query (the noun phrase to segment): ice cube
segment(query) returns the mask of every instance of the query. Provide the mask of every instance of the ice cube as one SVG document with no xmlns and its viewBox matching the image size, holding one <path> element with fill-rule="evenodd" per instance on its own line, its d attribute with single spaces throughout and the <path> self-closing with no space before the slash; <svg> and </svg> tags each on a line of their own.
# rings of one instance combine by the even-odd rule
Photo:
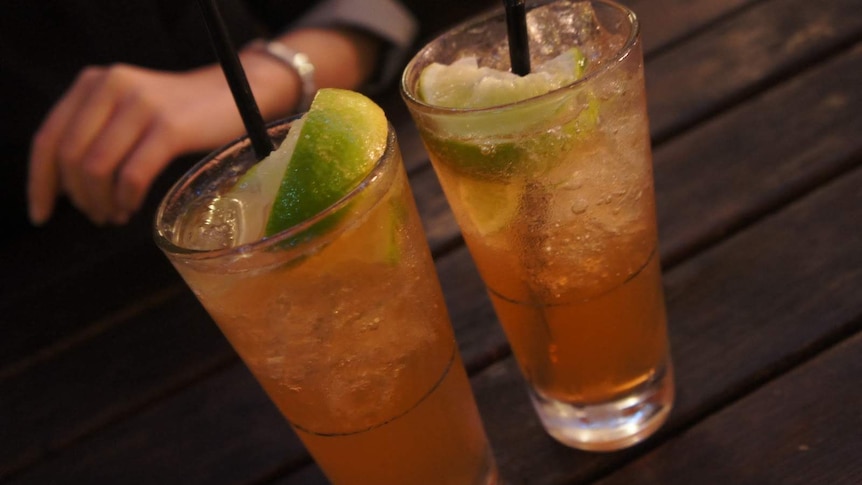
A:
<svg viewBox="0 0 862 485">
<path fill-rule="evenodd" d="M 594 39 L 598 32 L 598 23 L 595 13 L 591 4 L 587 2 L 559 2 L 532 9 L 528 16 L 528 34 L 530 41 L 531 55 L 535 63 L 539 64 L 556 56 L 566 49 L 575 46 L 581 46 L 582 49 Z"/>
<path fill-rule="evenodd" d="M 179 227 L 177 242 L 180 246 L 198 250 L 213 250 L 233 247 L 255 241 L 261 237 L 268 212 L 265 208 L 260 208 L 261 202 L 251 194 L 240 194 L 236 197 L 228 196 L 219 196 L 201 199 L 190 205 Z"/>
<path fill-rule="evenodd" d="M 178 244 L 183 247 L 199 250 L 212 250 L 232 247 L 236 239 L 238 220 L 241 216 L 239 208 L 234 200 L 218 197 L 201 199 L 190 205 L 181 223 L 178 235 Z"/>
<path fill-rule="evenodd" d="M 577 46 L 588 57 L 587 69 L 591 70 L 605 63 L 616 59 L 617 53 L 625 41 L 625 36 L 613 33 L 613 20 L 604 21 L 590 2 L 572 1 L 574 2 L 557 2 L 531 10 L 528 16 L 528 34 L 530 41 L 531 57 L 534 64 L 539 65 L 556 56 L 570 47 Z"/>
</svg>

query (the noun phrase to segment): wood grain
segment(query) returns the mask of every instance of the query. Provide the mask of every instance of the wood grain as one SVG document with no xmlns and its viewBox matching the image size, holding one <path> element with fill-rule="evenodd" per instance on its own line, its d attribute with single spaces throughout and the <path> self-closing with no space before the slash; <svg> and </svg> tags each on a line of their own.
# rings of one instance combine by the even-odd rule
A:
<svg viewBox="0 0 862 485">
<path fill-rule="evenodd" d="M 673 269 L 665 276 L 672 350 L 679 394 L 669 423 L 653 440 L 627 451 L 600 455 L 572 451 L 552 442 L 539 428 L 520 385 L 520 379 L 511 358 L 494 365 L 474 379 L 480 406 L 506 477 L 513 483 L 547 484 L 586 483 L 643 452 L 674 433 L 711 414 L 840 339 L 862 329 L 862 235 L 857 222 L 862 219 L 862 168 L 797 202 L 775 216 Z"/>
<path fill-rule="evenodd" d="M 862 416 L 858 411 L 859 394 L 858 383 L 862 368 L 862 333 L 827 351 L 753 393 L 604 480 L 598 481 L 599 485 L 675 484 L 756 485 L 764 484 L 805 485 L 850 485 L 862 483 L 862 461 L 858 460 L 862 446 Z"/>
<path fill-rule="evenodd" d="M 859 165 L 862 152 L 862 118 L 859 114 L 862 106 L 862 42 L 850 49 L 716 119 L 657 149 L 655 155 L 659 221 L 663 260 L 671 264 L 744 226 L 829 179 Z M 706 207 L 695 202 L 704 199 L 710 201 Z"/>
<path fill-rule="evenodd" d="M 802 385 L 813 394 L 859 400 L 856 388 L 827 385 L 857 374 L 846 356 L 859 353 L 859 340 L 828 350 L 862 327 L 862 244 L 860 187 L 862 183 L 862 98 L 858 93 L 862 72 L 862 15 L 857 0 L 799 1 L 631 0 L 645 24 L 649 106 L 656 140 L 655 165 L 662 254 L 669 268 L 665 276 L 680 399 L 669 424 L 655 439 L 630 451 L 601 455 L 576 452 L 556 444 L 543 432 L 529 404 L 521 378 L 423 149 L 397 92 L 391 90 L 381 99 L 398 133 L 458 339 L 498 458 L 509 484 L 587 483 L 644 455 L 607 483 L 628 483 L 644 472 L 676 484 L 710 459 L 709 439 L 719 439 L 718 455 L 754 466 L 753 453 L 790 472 L 757 471 L 758 482 L 854 483 L 852 452 L 859 438 L 835 423 L 859 424 L 832 403 L 803 399 L 781 408 L 783 390 Z M 4 333 L 0 343 L 0 479 L 13 483 L 244 483 L 321 484 L 326 483 L 295 437 L 152 242 L 149 230 L 154 203 L 184 166 L 178 166 L 152 195 L 147 211 L 123 229 L 94 229 L 66 206 L 53 225 L 3 241 L 0 304 Z M 745 427 L 731 430 L 728 422 L 762 415 L 764 435 L 746 442 Z M 746 483 L 729 460 L 717 468 L 726 483 Z M 688 455 L 692 468 L 673 460 Z M 798 448 L 777 446 L 788 439 Z M 775 427 L 787 421 L 801 426 Z"/>
<path fill-rule="evenodd" d="M 700 33 L 696 42 L 684 42 L 651 59 L 646 68 L 646 82 L 653 139 L 661 141 L 765 89 L 809 65 L 820 61 L 855 41 L 862 33 L 862 14 L 857 0 L 827 0 L 820 2 L 801 0 L 770 0 L 751 7 Z"/>
</svg>

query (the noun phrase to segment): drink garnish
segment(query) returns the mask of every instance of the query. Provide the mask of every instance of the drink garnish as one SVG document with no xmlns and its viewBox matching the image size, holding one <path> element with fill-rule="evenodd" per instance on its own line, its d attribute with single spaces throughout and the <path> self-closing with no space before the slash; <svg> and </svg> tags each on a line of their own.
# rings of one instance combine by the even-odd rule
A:
<svg viewBox="0 0 862 485">
<path fill-rule="evenodd" d="M 447 140 L 469 140 L 483 145 L 483 152 L 499 160 L 491 165 L 484 161 L 478 161 L 480 166 L 488 166 L 497 171 L 519 159 L 523 140 L 513 147 L 504 146 L 516 134 L 522 136 L 531 132 L 538 134 L 560 125 L 568 133 L 584 131 L 596 122 L 598 109 L 596 98 L 586 86 L 574 86 L 570 89 L 559 90 L 574 83 L 585 75 L 588 59 L 578 47 L 573 47 L 540 65 L 536 70 L 524 76 L 479 65 L 475 57 L 463 57 L 448 65 L 433 63 L 425 67 L 418 78 L 416 91 L 420 100 L 435 107 L 468 110 L 453 117 L 450 113 L 430 114 L 437 134 L 444 133 Z M 466 161 L 470 166 L 473 157 L 458 157 L 450 159 Z M 529 104 L 514 104 L 532 98 Z M 555 91 L 559 96 L 542 96 Z M 495 145 L 489 153 L 488 145 Z"/>
<path fill-rule="evenodd" d="M 582 77 L 588 61 L 581 50 L 576 47 L 572 47 L 556 57 L 542 64 L 533 72 L 524 76 L 519 76 L 510 72 L 479 66 L 476 57 L 463 57 L 448 65 L 433 62 L 423 70 L 418 81 L 417 92 L 422 100 L 434 106 L 463 109 L 475 109 L 505 105 L 541 95 L 571 83 Z"/>
<path fill-rule="evenodd" d="M 432 152 L 450 167 L 466 176 L 460 179 L 459 186 L 465 196 L 463 205 L 468 217 L 480 233 L 487 234 L 503 229 L 515 214 L 526 183 L 526 174 L 543 172 L 537 165 L 551 163 L 558 158 L 548 153 L 560 150 L 579 134 L 587 132 L 596 124 L 599 103 L 592 94 L 573 90 L 565 96 L 576 96 L 577 102 L 561 102 L 560 98 L 542 99 L 527 105 L 509 106 L 520 101 L 540 96 L 573 83 L 585 75 L 588 60 L 579 48 L 572 47 L 524 76 L 479 65 L 475 57 L 463 57 L 448 65 L 432 63 L 421 72 L 416 91 L 421 100 L 432 105 L 445 108 L 477 110 L 450 116 L 446 115 L 434 116 L 435 130 L 425 130 L 423 137 Z"/>
<path fill-rule="evenodd" d="M 246 242 L 263 236 L 271 236 L 312 217 L 342 198 L 368 175 L 387 147 L 388 124 L 382 109 L 364 95 L 351 91 L 339 89 L 320 89 L 314 99 L 308 112 L 294 123 L 285 139 L 277 149 L 247 172 L 227 195 L 239 201 L 245 213 L 268 214 L 256 222 L 248 217 L 239 240 Z"/>
</svg>

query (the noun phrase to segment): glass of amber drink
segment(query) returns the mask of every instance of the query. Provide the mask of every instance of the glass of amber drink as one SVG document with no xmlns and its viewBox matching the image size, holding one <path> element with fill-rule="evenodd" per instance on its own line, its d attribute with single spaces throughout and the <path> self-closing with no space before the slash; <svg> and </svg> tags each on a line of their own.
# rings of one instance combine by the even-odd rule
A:
<svg viewBox="0 0 862 485">
<path fill-rule="evenodd" d="M 580 2 L 543 0 L 528 6 L 531 63 L 545 79 L 573 77 L 539 94 L 529 93 L 514 101 L 497 85 L 510 83 L 516 91 L 540 83 L 532 73 L 518 80 L 509 71 L 505 15 L 501 10 L 463 23 L 421 49 L 407 67 L 402 78 L 402 95 L 411 113 L 530 390 L 535 408 L 549 434 L 566 445 L 585 450 L 615 450 L 637 443 L 655 431 L 668 417 L 674 394 L 659 257 L 651 157 L 639 27 L 632 11 L 607 1 Z M 470 69 L 489 69 L 498 71 L 496 77 L 471 73 Z M 461 66 L 442 72 L 441 66 Z M 474 82 L 465 89 L 459 82 Z"/>
<path fill-rule="evenodd" d="M 155 239 L 328 477 L 335 485 L 428 483 L 473 485 L 496 483 L 496 470 L 453 334 L 433 264 L 406 177 L 394 132 L 390 125 L 386 150 L 362 183 L 333 205 L 295 226 L 272 236 L 237 245 L 236 240 L 247 217 L 241 204 L 226 200 L 229 189 L 256 160 L 246 137 L 203 159 L 171 189 L 160 206 L 155 223 Z M 291 126 L 290 121 L 270 127 L 271 137 L 279 143 Z"/>
</svg>

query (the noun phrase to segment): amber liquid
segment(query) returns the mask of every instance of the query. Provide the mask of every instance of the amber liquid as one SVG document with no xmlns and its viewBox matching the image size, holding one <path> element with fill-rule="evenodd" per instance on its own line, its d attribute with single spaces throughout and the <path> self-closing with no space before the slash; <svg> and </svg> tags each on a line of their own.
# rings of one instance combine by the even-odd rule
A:
<svg viewBox="0 0 862 485">
<path fill-rule="evenodd" d="M 496 311 L 526 377 L 543 397 L 563 402 L 585 404 L 605 402 L 627 394 L 653 378 L 662 370 L 667 349 L 665 313 L 660 281 L 658 258 L 653 254 L 644 268 L 622 284 L 588 300 L 543 305 L 537 302 L 530 302 L 527 294 L 509 296 L 489 291 Z"/>
<path fill-rule="evenodd" d="M 663 374 L 668 352 L 665 310 L 652 204 L 644 203 L 638 220 L 627 234 L 604 235 L 605 241 L 591 241 L 592 250 L 579 249 L 575 243 L 601 238 L 576 222 L 563 225 L 558 223 L 530 224 L 516 217 L 512 224 L 494 234 L 478 234 L 465 225 L 464 236 L 487 288 L 496 312 L 526 379 L 543 398 L 578 405 L 599 404 L 624 396 Z"/>
<path fill-rule="evenodd" d="M 298 429 L 299 436 L 334 483 L 383 483 L 487 484 L 491 464 L 481 426 L 477 419 L 464 419 L 471 415 L 473 404 L 469 398 L 470 388 L 460 360 L 456 358 L 451 361 L 441 378 L 423 399 L 395 418 L 366 430 L 345 434 L 324 435 Z M 459 443 L 460 447 L 453 447 L 452 443 Z"/>
<path fill-rule="evenodd" d="M 337 485 L 362 484 L 421 484 L 486 485 L 495 482 L 496 470 L 458 350 L 413 200 L 400 162 L 393 182 L 375 206 L 341 219 L 348 227 L 329 243 L 301 257 L 283 258 L 278 248 L 249 255 L 223 267 L 173 262 L 330 480 Z"/>
<path fill-rule="evenodd" d="M 668 354 L 665 307 L 662 294 L 650 152 L 640 77 L 621 80 L 624 97 L 581 106 L 569 99 L 571 113 L 537 131 L 487 137 L 439 133 L 431 122 L 418 124 L 435 169 L 523 373 L 535 391 L 545 398 L 575 405 L 590 405 L 614 400 L 663 375 Z M 600 106 L 599 116 L 593 117 L 593 107 Z M 603 119 L 615 120 L 605 127 Z"/>
<path fill-rule="evenodd" d="M 435 40 L 432 47 L 421 51 L 406 68 L 401 89 L 442 187 L 521 368 L 530 385 L 532 402 L 547 432 L 563 444 L 585 450 L 612 450 L 630 446 L 652 434 L 665 420 L 672 406 L 673 388 L 660 275 L 642 55 L 632 13 L 602 2 L 539 2 L 531 9 L 534 73 L 538 75 L 551 59 L 576 45 L 584 55 L 584 76 L 567 86 L 517 102 L 485 106 L 497 98 L 496 88 L 512 81 L 469 84 L 461 91 L 440 82 L 440 93 L 464 95 L 462 110 L 427 105 L 429 85 L 420 85 L 423 69 L 433 61 L 444 63 L 474 55 L 478 65 L 505 71 L 510 68 L 493 39 L 505 39 L 503 29 L 471 24 Z"/>
<path fill-rule="evenodd" d="M 624 395 L 663 373 L 667 354 L 666 319 L 650 180 L 644 177 L 639 200 L 631 202 L 632 213 L 625 215 L 610 208 L 601 208 L 608 214 L 625 219 L 627 227 L 623 233 L 609 233 L 593 220 L 555 220 L 551 213 L 575 214 L 570 210 L 554 210 L 555 196 L 537 202 L 536 194 L 546 190 L 538 184 L 529 188 L 530 197 L 522 195 L 515 214 L 507 224 L 495 232 L 485 233 L 472 220 L 476 211 L 465 207 L 464 197 L 476 182 L 466 181 L 462 175 L 448 171 L 438 159 L 438 171 L 473 258 L 487 287 L 494 307 L 523 373 L 534 389 L 545 398 L 578 405 L 607 402 Z M 512 191 L 502 187 L 494 190 L 488 183 L 482 185 L 483 190 Z"/>
</svg>

